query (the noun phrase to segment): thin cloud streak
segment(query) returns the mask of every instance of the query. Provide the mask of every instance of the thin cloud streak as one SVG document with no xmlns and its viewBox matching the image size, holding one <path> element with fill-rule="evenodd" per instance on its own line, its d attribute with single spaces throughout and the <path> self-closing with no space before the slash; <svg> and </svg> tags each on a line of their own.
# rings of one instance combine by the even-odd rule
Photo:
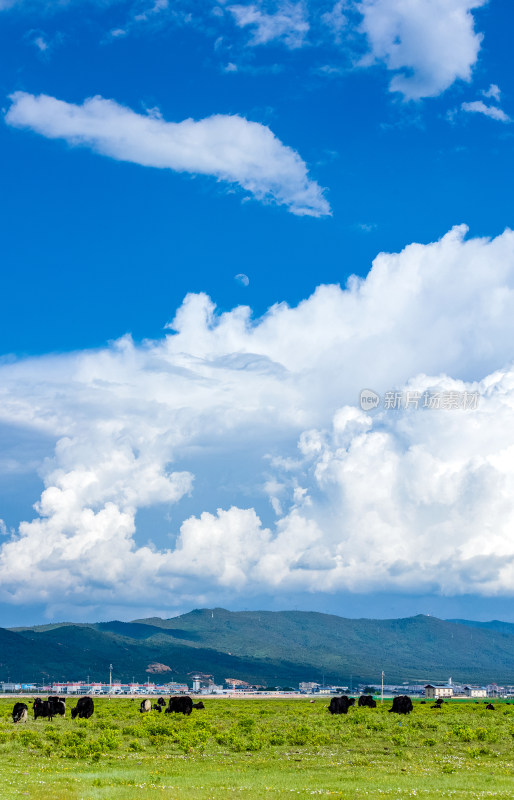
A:
<svg viewBox="0 0 514 800">
<path fill-rule="evenodd" d="M 500 108 L 495 106 L 488 106 L 482 101 L 473 101 L 471 102 L 463 102 L 461 105 L 461 110 L 468 113 L 477 113 L 501 122 L 510 122 L 511 118 Z"/>
<path fill-rule="evenodd" d="M 157 115 L 141 115 L 113 101 L 98 96 L 85 100 L 82 105 L 71 104 L 47 95 L 35 96 L 25 92 L 17 92 L 11 95 L 12 104 L 5 116 L 6 123 L 14 127 L 29 129 L 50 139 L 63 139 L 71 145 L 88 147 L 95 152 L 118 160 L 181 172 L 214 176 L 221 181 L 238 185 L 259 200 L 286 206 L 292 214 L 318 217 L 330 214 L 330 207 L 320 186 L 309 178 L 306 164 L 293 149 L 283 144 L 268 127 L 240 116 L 216 115 L 200 120 L 187 119 L 181 122 L 167 122 Z"/>
</svg>

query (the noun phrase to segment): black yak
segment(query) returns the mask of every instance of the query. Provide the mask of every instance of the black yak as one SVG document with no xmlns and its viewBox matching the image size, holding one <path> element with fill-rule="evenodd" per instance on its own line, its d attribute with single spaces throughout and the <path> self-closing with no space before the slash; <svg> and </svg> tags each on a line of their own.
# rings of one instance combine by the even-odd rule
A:
<svg viewBox="0 0 514 800">
<path fill-rule="evenodd" d="M 51 722 L 55 713 L 53 703 L 51 703 L 47 700 L 43 700 L 40 698 L 35 698 L 33 702 L 34 717 L 35 721 L 38 717 L 48 718 Z"/>
<path fill-rule="evenodd" d="M 347 714 L 348 710 L 350 706 L 354 705 L 355 701 L 354 698 L 349 698 L 345 695 L 341 697 L 333 697 L 330 702 L 328 709 L 331 714 Z"/>
<path fill-rule="evenodd" d="M 13 723 L 26 722 L 28 715 L 28 707 L 25 703 L 17 702 L 14 706 L 12 713 Z"/>
<path fill-rule="evenodd" d="M 165 713 L 181 713 L 185 715 L 190 715 L 193 708 L 193 702 L 191 697 L 187 696 L 175 696 L 170 698 L 168 707 L 165 709 Z"/>
<path fill-rule="evenodd" d="M 76 707 L 71 710 L 71 715 L 72 719 L 75 719 L 77 715 L 81 719 L 89 719 L 94 712 L 94 704 L 92 698 L 87 696 L 79 698 Z"/>
<path fill-rule="evenodd" d="M 66 708 L 65 699 L 57 696 L 49 696 L 48 701 L 50 705 L 51 703 L 53 714 L 56 715 L 65 716 Z"/>
<path fill-rule="evenodd" d="M 361 695 L 358 700 L 358 706 L 363 707 L 376 708 L 376 701 L 374 700 L 372 695 Z"/>
<path fill-rule="evenodd" d="M 410 697 L 406 695 L 400 695 L 393 698 L 393 705 L 391 709 L 389 709 L 389 713 L 408 714 L 413 710 L 413 706 L 412 701 Z"/>
</svg>

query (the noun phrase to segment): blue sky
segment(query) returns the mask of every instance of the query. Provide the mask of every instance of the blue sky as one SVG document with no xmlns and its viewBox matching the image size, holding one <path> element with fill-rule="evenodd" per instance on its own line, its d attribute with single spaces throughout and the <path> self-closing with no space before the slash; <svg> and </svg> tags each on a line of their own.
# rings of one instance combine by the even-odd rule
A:
<svg viewBox="0 0 514 800">
<path fill-rule="evenodd" d="M 514 251 L 512 235 L 513 83 L 508 35 L 514 14 L 506 0 L 352 0 L 302 1 L 128 0 L 0 0 L 2 204 L 0 478 L 0 602 L 6 625 L 57 618 L 83 619 L 132 618 L 147 612 L 171 615 L 205 604 L 241 608 L 305 608 L 357 616 L 398 616 L 418 613 L 512 620 L 514 450 L 510 452 Z M 385 408 L 385 392 L 479 393 L 477 409 Z M 359 392 L 367 387 L 380 394 L 381 404 L 367 413 L 359 407 Z"/>
</svg>

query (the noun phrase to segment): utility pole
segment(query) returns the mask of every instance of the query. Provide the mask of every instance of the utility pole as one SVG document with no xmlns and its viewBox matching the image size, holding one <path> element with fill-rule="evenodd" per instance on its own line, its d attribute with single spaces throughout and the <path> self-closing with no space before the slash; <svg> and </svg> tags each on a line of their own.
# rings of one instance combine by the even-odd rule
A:
<svg viewBox="0 0 514 800">
<path fill-rule="evenodd" d="M 381 704 L 383 704 L 384 686 L 384 672 L 382 669 L 381 676 Z"/>
<path fill-rule="evenodd" d="M 113 666 L 111 663 L 109 666 L 110 673 L 109 686 L 109 695 L 111 694 L 112 690 L 112 672 Z"/>
</svg>

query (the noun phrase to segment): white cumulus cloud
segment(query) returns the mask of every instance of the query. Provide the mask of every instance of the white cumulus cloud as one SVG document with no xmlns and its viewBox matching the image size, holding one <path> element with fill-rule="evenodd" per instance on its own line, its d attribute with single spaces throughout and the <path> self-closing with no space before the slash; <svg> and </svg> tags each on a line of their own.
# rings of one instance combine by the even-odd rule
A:
<svg viewBox="0 0 514 800">
<path fill-rule="evenodd" d="M 89 147 L 96 152 L 118 160 L 193 174 L 211 175 L 222 181 L 238 185 L 258 199 L 284 205 L 293 213 L 299 215 L 322 216 L 330 213 L 330 207 L 319 185 L 309 178 L 306 164 L 293 149 L 282 144 L 268 127 L 236 115 L 216 115 L 200 120 L 188 119 L 177 123 L 167 122 L 157 115 L 141 115 L 113 101 L 98 97 L 88 99 L 80 106 L 45 95 L 35 96 L 25 92 L 16 92 L 11 97 L 12 103 L 5 117 L 7 123 L 15 127 L 26 128 L 52 139 L 62 139 L 72 145 Z"/>
<path fill-rule="evenodd" d="M 322 286 L 295 308 L 279 303 L 255 321 L 246 306 L 220 314 L 206 295 L 187 295 L 163 339 L 136 345 L 128 335 L 102 349 L 20 360 L 0 365 L 0 423 L 58 444 L 38 468 L 45 484 L 32 519 L 21 521 L 14 534 L 4 528 L 0 553 L 0 602 L 40 602 L 62 611 L 76 607 L 139 605 L 170 609 L 217 602 L 221 592 L 242 604 L 244 597 L 295 591 L 391 591 L 415 593 L 510 595 L 514 584 L 514 373 L 511 344 L 514 339 L 514 233 L 508 230 L 494 239 L 466 238 L 466 228 L 459 225 L 435 243 L 409 245 L 399 254 L 380 253 L 365 279 L 352 278 L 346 287 Z M 359 393 L 364 387 L 375 391 L 480 393 L 477 409 L 412 408 L 359 410 Z M 165 538 L 142 539 L 138 521 L 142 510 L 172 508 Z M 199 474 L 215 496 L 234 498 L 207 509 Z M 187 498 L 188 513 L 179 511 Z M 228 487 L 227 465 L 233 467 Z"/>
<path fill-rule="evenodd" d="M 363 66 L 374 62 L 383 62 L 387 68 L 395 73 L 390 83 L 390 91 L 402 93 L 406 99 L 417 99 L 439 95 L 457 80 L 470 81 L 481 45 L 482 35 L 476 32 L 472 11 L 484 5 L 488 0 L 388 0 L 361 0 L 358 7 L 363 17 L 361 29 L 368 39 L 370 52 L 362 61 Z"/>
</svg>

